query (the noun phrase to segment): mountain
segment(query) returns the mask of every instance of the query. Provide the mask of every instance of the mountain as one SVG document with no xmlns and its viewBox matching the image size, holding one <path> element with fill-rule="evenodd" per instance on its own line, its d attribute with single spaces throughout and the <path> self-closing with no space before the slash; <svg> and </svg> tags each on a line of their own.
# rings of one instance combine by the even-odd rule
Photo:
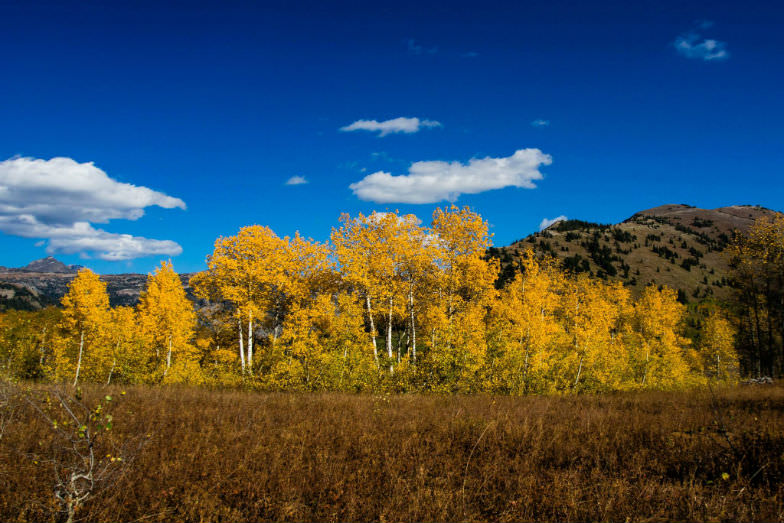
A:
<svg viewBox="0 0 784 523">
<path fill-rule="evenodd" d="M 49 273 L 76 274 L 83 267 L 79 265 L 67 265 L 49 255 L 48 257 L 32 261 L 24 267 L 15 270 L 17 271 L 24 272 Z"/>
<path fill-rule="evenodd" d="M 757 206 L 732 206 L 713 209 L 702 209 L 683 204 L 671 204 L 640 211 L 619 224 L 598 224 L 575 220 L 558 221 L 545 229 L 504 247 L 489 249 L 489 256 L 499 258 L 502 266 L 502 282 L 512 279 L 518 269 L 517 259 L 529 248 L 539 255 L 549 254 L 558 258 L 564 267 L 576 273 L 585 272 L 603 279 L 622 282 L 636 293 L 649 284 L 666 285 L 678 290 L 682 300 L 696 300 L 712 296 L 718 299 L 728 298 L 730 291 L 728 261 L 724 252 L 736 231 L 745 232 L 756 219 L 774 215 L 775 211 Z"/>
<path fill-rule="evenodd" d="M 0 268 L 0 310 L 8 309 L 37 310 L 50 305 L 58 305 L 68 289 L 70 283 L 82 267 L 75 265 L 67 265 L 52 257 L 34 261 L 22 268 Z M 106 283 L 111 306 L 133 306 L 138 302 L 139 296 L 146 284 L 147 274 L 119 274 L 103 275 L 99 278 Z M 181 274 L 180 277 L 187 294 L 191 299 L 196 300 L 188 283 L 192 274 Z"/>
</svg>

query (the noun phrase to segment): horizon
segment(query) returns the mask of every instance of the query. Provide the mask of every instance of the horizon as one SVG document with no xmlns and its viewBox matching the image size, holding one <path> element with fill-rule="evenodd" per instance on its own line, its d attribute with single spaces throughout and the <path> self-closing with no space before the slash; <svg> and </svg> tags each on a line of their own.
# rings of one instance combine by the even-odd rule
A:
<svg viewBox="0 0 784 523">
<path fill-rule="evenodd" d="M 776 181 L 784 161 L 784 106 L 781 101 L 784 6 L 770 1 L 732 5 L 605 1 L 578 5 L 568 2 L 445 4 L 272 3 L 106 4 L 92 2 L 69 6 L 40 2 L 0 6 L 7 28 L 0 37 L 6 77 L 0 89 L 6 123 L 0 130 L 0 227 L 5 255 L 0 265 L 17 268 L 50 255 L 68 265 L 84 265 L 102 274 L 151 272 L 165 258 L 182 274 L 202 270 L 216 238 L 253 224 L 269 225 L 281 238 L 296 233 L 324 242 L 341 213 L 399 210 L 428 222 L 435 207 L 468 205 L 489 221 L 495 246 L 507 245 L 560 218 L 615 224 L 645 209 L 681 201 L 704 210 L 739 204 L 784 209 L 784 187 Z"/>
<path fill-rule="evenodd" d="M 605 223 L 587 222 L 578 218 L 568 218 L 560 216 L 550 220 L 543 220 L 537 229 L 526 235 L 511 241 L 505 245 L 499 245 L 491 242 L 493 247 L 504 247 L 511 246 L 526 239 L 530 236 L 544 231 L 562 221 L 583 222 L 600 226 L 613 226 L 624 223 L 638 214 L 655 209 L 673 206 L 678 206 L 705 211 L 713 211 L 724 208 L 743 207 L 761 209 L 778 213 L 782 212 L 775 209 L 771 209 L 758 205 L 744 204 L 728 205 L 713 209 L 705 209 L 685 203 L 673 204 L 675 203 L 668 203 L 648 209 L 643 209 L 634 213 L 625 219 L 621 221 L 613 223 Z M 93 270 L 90 266 L 80 263 L 71 264 L 63 262 L 59 257 L 51 255 L 47 255 L 43 257 L 34 259 L 20 266 L 11 266 L 0 264 L 0 268 L 15 270 L 24 270 L 30 265 L 35 262 L 52 260 L 56 262 L 60 263 L 69 268 L 87 268 L 101 275 L 146 274 L 143 272 L 132 272 L 120 270 L 113 272 L 102 272 Z M 145 273 L 151 274 L 165 261 L 171 261 L 171 258 L 163 258 L 157 261 L 157 265 Z M 204 268 L 194 271 L 176 271 L 180 274 L 193 274 L 207 270 L 206 265 Z"/>
</svg>

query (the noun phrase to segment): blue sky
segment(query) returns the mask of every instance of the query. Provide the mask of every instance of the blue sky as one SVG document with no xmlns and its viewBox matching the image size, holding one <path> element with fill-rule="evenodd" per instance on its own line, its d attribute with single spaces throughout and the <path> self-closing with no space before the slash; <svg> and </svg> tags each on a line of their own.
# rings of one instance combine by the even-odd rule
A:
<svg viewBox="0 0 784 523">
<path fill-rule="evenodd" d="M 302 234 L 324 241 L 341 214 L 393 209 L 415 213 L 427 223 L 434 208 L 452 199 L 476 209 L 490 222 L 496 245 L 505 245 L 536 230 L 543 219 L 559 216 L 614 223 L 640 210 L 666 203 L 685 203 L 708 208 L 734 204 L 758 204 L 784 210 L 784 103 L 783 98 L 784 4 L 777 2 L 540 2 L 347 3 L 125 2 L 0 2 L 0 241 L 3 247 L 0 265 L 18 266 L 48 254 L 104 272 L 146 272 L 170 256 L 181 273 L 202 269 L 215 239 L 251 224 L 268 225 L 280 235 Z M 303 177 L 308 183 L 286 185 L 292 177 Z"/>
</svg>

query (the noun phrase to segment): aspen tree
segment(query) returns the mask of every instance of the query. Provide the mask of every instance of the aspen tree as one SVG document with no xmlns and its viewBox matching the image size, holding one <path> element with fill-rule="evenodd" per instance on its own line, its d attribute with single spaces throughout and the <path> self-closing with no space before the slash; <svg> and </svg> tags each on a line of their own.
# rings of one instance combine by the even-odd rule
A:
<svg viewBox="0 0 784 523">
<path fill-rule="evenodd" d="M 731 324 L 719 311 L 713 310 L 704 321 L 700 333 L 701 352 L 704 359 L 705 370 L 708 375 L 719 381 L 732 381 L 738 377 L 738 358 L 734 347 L 735 331 Z"/>
<path fill-rule="evenodd" d="M 495 310 L 494 320 L 499 348 L 496 381 L 502 390 L 513 393 L 525 393 L 537 390 L 535 383 L 542 383 L 546 375 L 554 345 L 558 343 L 562 330 L 557 317 L 558 311 L 559 295 L 563 286 L 563 275 L 555 265 L 555 259 L 537 260 L 529 249 L 521 259 L 522 271 L 501 291 Z"/>
<path fill-rule="evenodd" d="M 435 315 L 433 319 L 443 317 L 446 324 L 435 329 L 432 337 L 441 339 L 439 347 L 431 352 L 429 359 L 438 371 L 441 380 L 445 380 L 463 389 L 475 387 L 486 356 L 486 312 L 496 298 L 494 284 L 499 271 L 498 260 L 484 260 L 485 250 L 492 245 L 487 223 L 476 213 L 465 207 L 461 209 L 453 205 L 444 209 L 439 208 L 434 211 L 430 233 L 439 247 L 436 262 L 439 271 L 436 297 L 444 311 L 442 315 Z"/>
<path fill-rule="evenodd" d="M 109 307 L 109 302 L 105 283 L 101 282 L 97 274 L 88 269 L 81 269 L 69 286 L 67 294 L 62 298 L 63 312 L 63 328 L 77 338 L 79 345 L 74 378 L 74 386 L 78 383 L 85 353 L 100 337 L 102 328 L 106 326 Z"/>
<path fill-rule="evenodd" d="M 253 373 L 254 359 L 254 325 L 257 320 L 266 318 L 271 311 L 273 316 L 271 329 L 273 345 L 277 337 L 283 306 L 280 283 L 284 281 L 289 259 L 286 253 L 284 240 L 280 238 L 268 227 L 255 225 L 241 228 L 236 236 L 218 238 L 215 243 L 214 251 L 208 259 L 208 273 L 195 282 L 202 287 L 201 292 L 221 301 L 233 304 L 238 324 L 240 355 L 243 359 L 243 349 L 247 350 L 243 362 L 249 373 Z M 247 345 L 243 348 L 243 336 L 247 327 Z"/>
<path fill-rule="evenodd" d="M 637 380 L 642 387 L 668 388 L 689 382 L 690 370 L 684 356 L 689 340 L 680 336 L 679 331 L 685 312 L 685 307 L 677 302 L 677 293 L 666 286 L 660 291 L 654 286 L 647 286 L 635 303 L 633 311 L 634 333 L 630 342 L 636 349 L 634 356 Z"/>
<path fill-rule="evenodd" d="M 187 298 L 179 277 L 174 271 L 171 262 L 162 262 L 160 267 L 148 277 L 147 285 L 141 295 L 137 310 L 142 333 L 148 343 L 155 351 L 155 363 L 157 368 L 163 368 L 162 378 L 166 378 L 176 358 L 182 367 L 188 365 L 195 355 L 191 344 L 196 318 L 192 303 Z"/>
<path fill-rule="evenodd" d="M 388 358 L 392 358 L 391 330 L 394 311 L 394 275 L 395 255 L 398 250 L 394 232 L 398 219 L 397 215 L 393 214 L 373 212 L 369 217 L 360 213 L 355 219 L 345 214 L 341 216 L 342 228 L 333 230 L 331 237 L 337 259 L 345 282 L 361 296 L 364 302 L 369 325 L 369 332 L 375 362 L 379 367 L 379 360 L 374 303 L 378 300 L 380 308 L 385 307 L 387 330 L 385 338 Z"/>
<path fill-rule="evenodd" d="M 438 251 L 438 246 L 434 236 L 421 227 L 413 215 L 403 216 L 401 221 L 398 234 L 403 244 L 401 251 L 401 261 L 398 271 L 398 277 L 402 282 L 405 293 L 408 327 L 408 343 L 412 363 L 416 364 L 418 327 L 417 316 L 422 314 L 424 308 L 428 307 L 431 296 L 428 294 L 435 282 L 438 268 L 435 263 Z"/>
<path fill-rule="evenodd" d="M 611 333 L 618 318 L 617 309 L 607 300 L 606 287 L 603 283 L 590 279 L 584 275 L 580 275 L 568 285 L 563 297 L 563 311 L 568 335 L 572 342 L 565 352 L 560 387 L 574 389 L 591 387 L 590 382 L 596 380 L 592 373 L 601 359 L 602 352 L 611 346 Z M 590 383 L 584 385 L 585 380 Z"/>
<path fill-rule="evenodd" d="M 136 313 L 133 307 L 119 306 L 111 310 L 109 322 L 109 330 L 106 337 L 106 344 L 111 362 L 106 378 L 106 383 L 109 384 L 118 376 L 126 380 L 139 381 L 143 380 L 144 368 L 146 361 L 146 356 L 143 351 L 143 345 L 140 336 Z"/>
</svg>

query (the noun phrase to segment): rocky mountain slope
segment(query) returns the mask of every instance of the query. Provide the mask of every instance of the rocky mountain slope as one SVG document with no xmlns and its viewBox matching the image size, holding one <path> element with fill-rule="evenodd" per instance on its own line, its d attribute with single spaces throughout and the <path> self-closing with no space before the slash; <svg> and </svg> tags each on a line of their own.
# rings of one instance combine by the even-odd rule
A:
<svg viewBox="0 0 784 523">
<path fill-rule="evenodd" d="M 567 269 L 577 273 L 584 272 L 608 280 L 620 281 L 637 292 L 649 284 L 666 285 L 679 290 L 682 299 L 691 301 L 713 296 L 721 300 L 729 295 L 728 278 L 728 261 L 724 252 L 735 231 L 745 232 L 755 219 L 773 215 L 775 211 L 755 206 L 733 206 L 714 209 L 702 209 L 686 205 L 672 205 L 657 207 L 639 212 L 619 224 L 605 225 L 573 220 L 557 222 L 546 229 L 504 247 L 491 249 L 489 254 L 501 260 L 504 280 L 513 278 L 518 266 L 516 259 L 529 248 L 539 255 L 550 254 L 557 257 Z"/>
<path fill-rule="evenodd" d="M 67 291 L 68 286 L 78 271 L 79 266 L 68 266 L 51 257 L 35 261 L 20 269 L 10 269 L 0 268 L 0 310 L 8 309 L 35 310 L 51 305 L 58 305 Z M 111 306 L 123 305 L 130 306 L 136 304 L 147 280 L 147 274 L 113 274 L 100 276 L 102 281 L 106 282 Z M 188 284 L 191 274 L 181 274 L 180 278 L 188 294 L 193 299 L 192 290 Z M 45 269 L 41 271 L 31 270 L 31 267 Z"/>
<path fill-rule="evenodd" d="M 46 257 L 46 258 L 35 260 L 24 267 L 17 269 L 8 269 L 12 272 L 25 272 L 48 273 L 76 274 L 83 267 L 79 265 L 67 265 L 51 256 Z"/>
</svg>

